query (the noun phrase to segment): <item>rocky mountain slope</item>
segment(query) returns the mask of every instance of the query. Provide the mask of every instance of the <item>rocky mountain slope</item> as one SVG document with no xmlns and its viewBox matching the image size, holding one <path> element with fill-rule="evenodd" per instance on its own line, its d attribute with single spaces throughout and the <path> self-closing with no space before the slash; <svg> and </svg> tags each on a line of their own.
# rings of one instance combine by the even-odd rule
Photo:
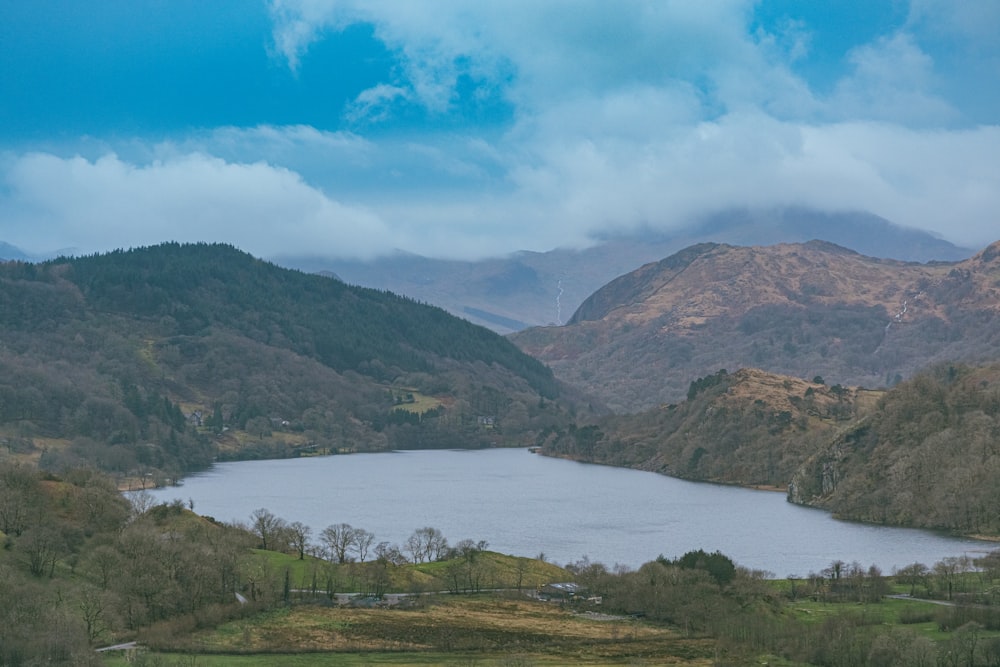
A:
<svg viewBox="0 0 1000 667">
<path fill-rule="evenodd" d="M 699 244 L 617 278 L 585 300 L 566 326 L 537 328 L 513 334 L 510 338 L 523 350 L 549 364 L 560 378 L 591 391 L 618 412 L 628 412 L 680 399 L 691 379 L 724 368 L 754 367 L 806 379 L 821 375 L 834 384 L 874 387 L 891 385 L 936 361 L 988 360 L 1000 357 L 1000 241 L 964 261 L 919 264 L 867 257 L 830 243 L 815 241 L 764 247 L 738 247 L 716 244 Z"/>
<path fill-rule="evenodd" d="M 313 257 L 275 257 L 276 263 L 306 271 L 333 274 L 347 282 L 390 291 L 442 307 L 449 312 L 504 334 L 533 326 L 562 325 L 588 296 L 611 280 L 646 263 L 656 261 L 695 243 L 722 242 L 737 245 L 762 245 L 823 239 L 875 257 L 887 257 L 905 261 L 960 260 L 973 253 L 920 231 L 900 227 L 874 215 L 859 212 L 827 213 L 805 209 L 790 208 L 770 210 L 735 210 L 718 213 L 684 229 L 667 232 L 646 230 L 609 236 L 587 249 L 557 249 L 546 252 L 521 252 L 510 256 L 473 261 L 440 260 L 403 253 L 370 261 L 352 261 Z"/>
</svg>

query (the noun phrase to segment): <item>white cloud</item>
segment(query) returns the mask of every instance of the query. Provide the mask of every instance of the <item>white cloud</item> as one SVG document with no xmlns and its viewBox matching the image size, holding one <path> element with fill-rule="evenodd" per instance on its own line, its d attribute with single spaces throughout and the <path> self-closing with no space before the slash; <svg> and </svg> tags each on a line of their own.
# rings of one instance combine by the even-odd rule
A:
<svg viewBox="0 0 1000 667">
<path fill-rule="evenodd" d="M 334 182 L 343 182 L 345 192 L 360 185 L 359 177 L 367 175 L 378 162 L 384 147 L 358 135 L 347 132 L 320 131 L 310 126 L 298 125 L 284 126 L 262 125 L 249 128 L 226 126 L 158 143 L 139 151 L 133 151 L 125 160 L 138 163 L 175 160 L 192 153 L 201 153 L 218 157 L 227 162 L 239 164 L 263 161 L 271 165 L 279 165 L 295 173 L 316 175 L 320 179 L 309 181 L 315 188 Z"/>
<path fill-rule="evenodd" d="M 749 0 L 718 0 L 694 3 L 683 0 L 605 2 L 598 0 L 558 0 L 551 2 L 520 0 L 469 2 L 458 0 L 441 0 L 431 4 L 394 2 L 390 0 L 300 0 L 278 0 L 272 3 L 275 45 L 292 66 L 319 35 L 355 22 L 372 24 L 376 37 L 400 57 L 402 81 L 387 82 L 395 88 L 404 84 L 425 107 L 433 112 L 447 112 L 454 100 L 455 86 L 460 75 L 469 75 L 482 86 L 501 89 L 523 114 L 572 98 L 643 85 L 674 85 L 670 82 L 704 80 L 708 96 L 722 95 L 721 103 L 745 104 L 743 99 L 726 100 L 727 88 L 733 88 L 730 69 L 736 69 L 741 79 L 753 78 L 766 85 L 736 91 L 741 95 L 750 90 L 771 96 L 776 88 L 765 84 L 777 75 L 788 79 L 786 67 L 777 62 L 746 33 L 746 25 L 753 3 Z"/>
<path fill-rule="evenodd" d="M 1000 48 L 997 37 L 1000 32 L 1000 4 L 994 0 L 962 0 L 958 2 L 954 0 L 910 0 L 910 10 L 907 22 L 911 28 L 922 28 L 927 31 L 957 39 L 976 48 L 982 48 L 997 52 Z"/>
<path fill-rule="evenodd" d="M 908 124 L 944 124 L 958 116 L 957 111 L 946 101 L 934 92 L 937 85 L 933 59 L 922 50 L 910 34 L 900 32 L 852 50 L 848 57 L 855 70 L 839 82 L 831 101 L 834 112 L 841 117 L 856 119 L 879 120 Z"/>
<path fill-rule="evenodd" d="M 395 104 L 401 101 L 405 101 L 411 97 L 408 91 L 402 87 L 385 84 L 380 84 L 361 92 L 346 111 L 345 116 L 347 120 L 353 123 L 368 122 L 378 122 L 389 118 L 392 114 L 392 109 Z"/>
<path fill-rule="evenodd" d="M 682 227 L 706 212 L 735 207 L 810 206 L 825 210 L 868 210 L 897 222 L 941 235 L 957 243 L 975 247 L 998 239 L 997 212 L 1000 208 L 1000 167 L 995 158 L 1000 150 L 1000 127 L 987 127 L 958 131 L 923 131 L 876 123 L 804 124 L 780 121 L 761 113 L 734 114 L 643 143 L 584 139 L 546 144 L 532 164 L 512 171 L 521 203 L 532 202 L 553 229 L 561 228 L 566 237 L 643 224 L 666 229 Z"/>
<path fill-rule="evenodd" d="M 832 210 L 863 209 L 972 247 L 996 240 L 1000 192 L 1000 126 L 949 129 L 959 111 L 941 95 L 942 72 L 925 44 L 930 22 L 951 33 L 976 31 L 973 15 L 947 19 L 943 2 L 915 0 L 908 24 L 850 52 L 846 74 L 828 97 L 818 96 L 792 69 L 810 51 L 810 26 L 786 21 L 773 34 L 749 32 L 752 0 L 617 2 L 598 0 L 499 0 L 404 3 L 388 0 L 273 0 L 274 48 L 295 69 L 311 43 L 356 22 L 370 23 L 376 36 L 400 59 L 396 78 L 365 90 L 346 112 L 356 127 L 388 118 L 401 102 L 445 114 L 455 105 L 456 81 L 465 74 L 491 93 L 499 91 L 515 110 L 510 126 L 485 134 L 398 132 L 369 136 L 297 126 L 222 127 L 158 143 L 133 142 L 116 153 L 90 150 L 89 159 L 49 154 L 7 155 L 0 168 L 0 239 L 35 249 L 43 234 L 87 250 L 176 239 L 234 241 L 254 254 L 307 253 L 366 255 L 400 248 L 432 256 L 471 257 L 586 243 L 593 235 L 645 225 L 667 229 L 685 226 L 698 216 L 729 207 L 799 205 Z"/>
<path fill-rule="evenodd" d="M 852 123 L 826 127 L 811 128 L 808 133 L 808 164 L 832 186 L 825 196 L 816 192 L 813 199 L 831 207 L 846 199 L 862 208 L 907 225 L 937 233 L 954 242 L 971 247 L 982 246 L 1000 238 L 1000 219 L 997 214 L 1000 204 L 1000 166 L 995 157 L 1000 149 L 1000 126 L 957 130 L 924 131 L 872 123 Z"/>
<path fill-rule="evenodd" d="M 359 19 L 354 12 L 347 11 L 350 3 L 341 3 L 336 0 L 270 0 L 270 13 L 277 27 L 273 30 L 274 50 L 286 60 L 293 71 L 297 71 L 301 57 L 312 43 L 319 39 L 323 30 L 341 30 Z"/>
<path fill-rule="evenodd" d="M 305 125 L 277 126 L 261 125 L 256 127 L 244 128 L 226 126 L 213 129 L 209 134 L 212 142 L 215 146 L 227 146 L 233 150 L 245 150 L 249 145 L 269 154 L 276 151 L 286 155 L 294 154 L 305 148 L 314 148 L 318 147 L 341 154 L 362 155 L 371 148 L 371 144 L 359 136 L 350 133 L 321 131 L 311 126 Z M 198 141 L 205 141 L 202 136 Z"/>
<path fill-rule="evenodd" d="M 1000 3 L 995 0 L 964 0 L 957 2 L 946 0 L 911 0 L 910 11 L 905 29 L 917 36 L 921 44 L 934 51 L 939 79 L 939 88 L 961 112 L 962 123 L 968 124 L 997 124 L 1000 115 L 1000 45 Z"/>
<path fill-rule="evenodd" d="M 500 91 L 520 120 L 573 101 L 647 87 L 671 89 L 688 86 L 697 92 L 704 117 L 759 109 L 784 120 L 870 120 L 927 126 L 977 122 L 1000 100 L 1000 92 L 989 92 L 1000 73 L 1000 4 L 994 0 L 911 0 L 906 24 L 854 48 L 847 56 L 845 72 L 831 97 L 821 100 L 792 67 L 809 54 L 816 27 L 788 18 L 777 20 L 769 33 L 759 26 L 750 31 L 755 2 L 748 0 L 717 0 L 698 2 L 676 0 L 604 2 L 600 0 L 438 0 L 431 4 L 388 0 L 273 0 L 274 41 L 292 66 L 316 38 L 354 23 L 371 24 L 376 37 L 400 59 L 396 79 L 366 91 L 357 100 L 352 113 L 374 108 L 373 121 L 386 118 L 387 102 L 419 103 L 433 113 L 448 113 L 456 100 L 456 83 L 461 75 L 471 76 L 482 88 Z M 977 103 L 957 85 L 978 88 L 980 97 L 990 100 L 963 114 L 954 101 L 974 107 Z"/>
<path fill-rule="evenodd" d="M 129 164 L 111 153 L 92 162 L 80 157 L 64 158 L 37 152 L 10 161 L 2 177 L 8 194 L 0 205 L 3 222 L 0 231 L 6 240 L 34 251 L 47 251 L 43 239 L 58 238 L 82 252 L 111 248 L 153 244 L 168 240 L 233 242 L 255 255 L 266 256 L 309 248 L 330 254 L 366 256 L 390 243 L 386 227 L 379 218 L 366 208 L 343 205 L 304 183 L 296 173 L 262 163 L 232 163 L 196 152 L 144 165 Z"/>
<path fill-rule="evenodd" d="M 578 107 L 570 103 L 520 128 L 516 135 L 491 143 L 479 138 L 449 138 L 438 142 L 378 142 L 296 128 L 227 129 L 206 137 L 200 152 L 174 145 L 151 148 L 160 160 L 138 164 L 110 154 L 94 160 L 41 153 L 7 157 L 0 169 L 0 238 L 33 251 L 46 251 L 42 238 L 57 238 L 84 251 L 176 240 L 234 242 L 256 255 L 299 254 L 363 256 L 401 249 L 432 256 L 483 257 L 521 250 L 584 245 L 601 233 L 643 225 L 664 229 L 682 228 L 702 214 L 732 207 L 811 206 L 825 210 L 865 209 L 902 224 L 937 233 L 972 248 L 996 240 L 1000 192 L 1000 127 L 928 131 L 870 122 L 825 124 L 782 121 L 760 111 L 731 114 L 701 122 L 681 103 L 686 93 L 646 89 Z M 345 166 L 331 175 L 321 170 L 306 178 L 292 169 L 209 156 L 205 151 L 245 140 L 266 156 L 282 154 L 290 141 L 302 165 L 342 161 Z M 342 173 L 359 169 L 361 179 L 378 181 L 378 188 L 338 190 Z M 419 187 L 429 177 L 434 187 Z"/>
<path fill-rule="evenodd" d="M 768 33 L 759 27 L 755 36 L 759 45 L 773 53 L 779 54 L 790 62 L 796 62 L 806 57 L 812 48 L 813 34 L 805 22 L 786 17 L 777 22 L 773 33 Z"/>
</svg>

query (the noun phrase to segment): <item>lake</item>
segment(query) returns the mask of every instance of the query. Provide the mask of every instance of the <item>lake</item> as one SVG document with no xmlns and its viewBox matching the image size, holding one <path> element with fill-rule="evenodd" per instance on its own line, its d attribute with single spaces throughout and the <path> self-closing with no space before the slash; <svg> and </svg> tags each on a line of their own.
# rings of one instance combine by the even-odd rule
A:
<svg viewBox="0 0 1000 667">
<path fill-rule="evenodd" d="M 432 450 L 224 463 L 185 479 L 182 486 L 152 490 L 157 501 L 193 500 L 195 512 L 224 521 L 248 521 L 252 511 L 263 507 L 289 522 L 300 521 L 312 528 L 314 540 L 325 526 L 343 522 L 373 532 L 376 540 L 403 545 L 414 530 L 427 526 L 439 529 L 452 544 L 464 539 L 487 540 L 490 550 L 522 556 L 539 556 L 561 565 L 587 557 L 592 561 L 636 567 L 662 554 L 672 559 L 690 550 L 721 551 L 742 566 L 770 571 L 778 576 L 803 575 L 822 570 L 835 560 L 879 566 L 884 572 L 916 562 L 931 566 L 946 556 L 979 556 L 1000 545 L 917 530 L 866 525 L 835 520 L 827 512 L 788 504 L 783 493 L 684 481 L 652 473 L 548 458 L 520 449 Z"/>
</svg>

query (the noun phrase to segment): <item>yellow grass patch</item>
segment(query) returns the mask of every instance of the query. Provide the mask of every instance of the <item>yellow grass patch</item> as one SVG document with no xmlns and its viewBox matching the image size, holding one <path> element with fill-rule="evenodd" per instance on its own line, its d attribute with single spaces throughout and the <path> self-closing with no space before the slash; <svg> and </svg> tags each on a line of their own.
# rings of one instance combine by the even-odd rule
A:
<svg viewBox="0 0 1000 667">
<path fill-rule="evenodd" d="M 443 401 L 439 398 L 422 394 L 419 392 L 409 388 L 394 387 L 391 389 L 394 399 L 404 401 L 393 407 L 393 410 L 400 410 L 420 414 L 439 407 L 443 405 Z"/>
<path fill-rule="evenodd" d="M 684 638 L 672 629 L 646 624 L 627 617 L 578 615 L 555 604 L 504 596 L 428 596 L 417 598 L 414 609 L 367 609 L 300 606 L 269 613 L 255 619 L 229 623 L 212 632 L 198 633 L 186 648 L 196 651 L 226 651 L 251 653 L 336 651 L 343 652 L 401 651 L 406 652 L 436 651 L 487 654 L 519 653 L 576 658 L 657 658 L 657 664 L 709 664 L 714 647 L 712 640 Z"/>
</svg>

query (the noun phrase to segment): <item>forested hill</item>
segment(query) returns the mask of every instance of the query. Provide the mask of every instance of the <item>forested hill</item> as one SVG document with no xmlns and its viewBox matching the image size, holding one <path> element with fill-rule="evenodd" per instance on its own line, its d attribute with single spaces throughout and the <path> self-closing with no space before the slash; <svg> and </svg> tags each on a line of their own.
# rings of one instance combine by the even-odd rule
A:
<svg viewBox="0 0 1000 667">
<path fill-rule="evenodd" d="M 827 509 L 846 519 L 938 529 L 967 534 L 1000 535 L 1000 363 L 975 367 L 957 364 L 944 364 L 933 367 L 887 392 L 869 418 L 857 421 L 833 438 L 827 440 L 793 477 L 789 490 L 790 500 Z"/>
<path fill-rule="evenodd" d="M 588 461 L 650 470 L 688 479 L 754 486 L 787 487 L 789 501 L 828 509 L 841 518 L 884 524 L 937 529 L 962 534 L 1000 536 L 1000 363 L 977 366 L 941 363 L 888 390 L 879 391 L 825 384 L 819 376 L 810 381 L 745 368 L 729 374 L 724 370 L 690 382 L 687 401 L 635 414 L 610 416 L 586 426 L 572 426 L 549 434 L 540 453 Z"/>
<path fill-rule="evenodd" d="M 559 390 L 550 371 L 500 336 L 432 307 L 385 292 L 350 286 L 332 279 L 280 268 L 225 245 L 165 245 L 41 263 L 0 263 L 0 445 L 29 456 L 44 451 L 42 463 L 58 467 L 84 459 L 123 475 L 142 467 L 177 472 L 205 465 L 215 456 L 279 455 L 292 450 L 371 449 L 400 446 L 440 446 L 519 443 L 535 430 L 564 418 L 555 400 Z"/>
<path fill-rule="evenodd" d="M 546 367 L 491 332 L 429 306 L 387 292 L 351 286 L 335 280 L 321 279 L 296 271 L 285 270 L 224 245 L 186 245 L 170 244 L 71 260 L 65 277 L 79 287 L 89 305 L 96 311 L 123 313 L 143 317 L 170 318 L 166 321 L 178 333 L 197 333 L 209 326 L 223 324 L 254 339 L 312 357 L 337 370 L 357 370 L 373 360 L 406 372 L 433 369 L 432 357 L 497 364 L 525 378 L 538 392 L 552 398 L 557 390 L 551 373 Z"/>
<path fill-rule="evenodd" d="M 729 373 L 725 369 L 690 382 L 686 400 L 635 414 L 607 417 L 591 426 L 575 427 L 549 436 L 541 451 L 546 454 L 649 470 L 687 479 L 753 486 L 784 487 L 805 462 L 817 452 L 824 441 L 870 412 L 883 392 L 834 385 L 829 387 L 819 376 L 810 381 L 748 368 Z"/>
</svg>

